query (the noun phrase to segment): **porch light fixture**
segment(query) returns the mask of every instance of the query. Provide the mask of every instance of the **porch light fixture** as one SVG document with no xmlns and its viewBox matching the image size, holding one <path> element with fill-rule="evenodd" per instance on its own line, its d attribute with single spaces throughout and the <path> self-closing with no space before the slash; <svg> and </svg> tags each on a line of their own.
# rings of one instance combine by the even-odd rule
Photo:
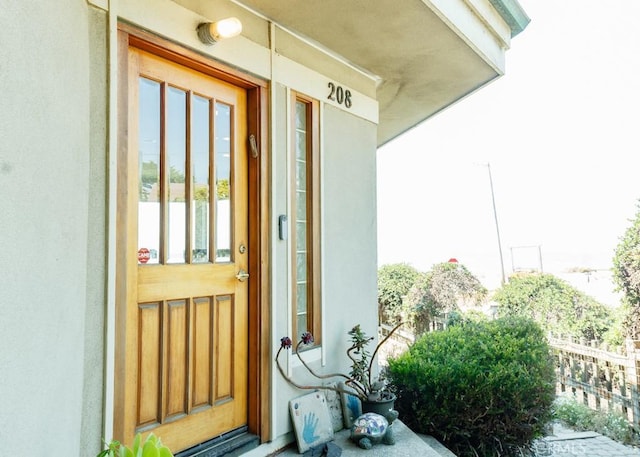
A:
<svg viewBox="0 0 640 457">
<path fill-rule="evenodd" d="M 235 37 L 242 32 L 242 24 L 238 18 L 231 17 L 215 22 L 200 23 L 197 28 L 197 33 L 201 42 L 208 45 L 212 45 L 223 39 Z"/>
</svg>

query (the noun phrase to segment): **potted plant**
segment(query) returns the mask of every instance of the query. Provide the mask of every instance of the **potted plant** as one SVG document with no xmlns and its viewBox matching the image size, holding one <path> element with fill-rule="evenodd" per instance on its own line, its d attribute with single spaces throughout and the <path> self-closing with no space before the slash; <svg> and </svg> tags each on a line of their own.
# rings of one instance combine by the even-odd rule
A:
<svg viewBox="0 0 640 457">
<path fill-rule="evenodd" d="M 314 341 L 311 333 L 307 332 L 303 333 L 293 351 L 305 368 L 316 378 L 323 379 L 342 378 L 344 384 L 348 389 L 331 385 L 301 385 L 288 376 L 280 364 L 279 357 L 282 351 L 293 347 L 290 337 L 283 337 L 280 341 L 280 347 L 275 358 L 277 366 L 281 374 L 289 383 L 301 389 L 325 389 L 356 396 L 361 401 L 363 412 L 374 412 L 384 415 L 394 407 L 395 395 L 387 389 L 386 382 L 379 378 L 373 379 L 373 363 L 380 348 L 399 328 L 404 323 L 399 323 L 376 346 L 373 353 L 369 353 L 368 346 L 375 338 L 366 335 L 359 325 L 354 326 L 348 333 L 351 345 L 345 352 L 351 363 L 351 369 L 348 375 L 343 373 L 320 374 L 314 371 L 301 356 L 299 349 L 301 345 L 308 345 Z"/>
</svg>

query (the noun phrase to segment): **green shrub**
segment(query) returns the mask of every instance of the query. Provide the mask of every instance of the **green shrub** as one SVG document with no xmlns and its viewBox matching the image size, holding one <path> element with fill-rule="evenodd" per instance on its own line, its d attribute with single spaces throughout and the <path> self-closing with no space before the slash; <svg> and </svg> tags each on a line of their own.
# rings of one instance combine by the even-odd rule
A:
<svg viewBox="0 0 640 457">
<path fill-rule="evenodd" d="M 554 404 L 554 417 L 563 424 L 579 431 L 586 431 L 592 429 L 596 412 L 585 405 L 579 403 L 574 399 L 559 397 Z"/>
<path fill-rule="evenodd" d="M 519 447 L 526 446 L 535 438 L 541 436 L 551 418 L 553 401 L 555 397 L 555 378 L 553 361 L 545 338 L 540 328 L 533 321 L 522 318 L 504 318 L 485 322 L 471 322 L 451 327 L 443 331 L 425 334 L 406 352 L 397 358 L 389 360 L 389 378 L 397 393 L 396 406 L 404 422 L 415 431 L 433 435 L 459 456 L 474 456 L 517 455 Z"/>
<path fill-rule="evenodd" d="M 404 320 L 408 311 L 404 303 L 404 298 L 413 285 L 419 274 L 418 270 L 406 263 L 384 265 L 378 269 L 378 304 L 379 322 L 391 325 L 396 325 Z"/>
<path fill-rule="evenodd" d="M 603 335 L 612 325 L 611 310 L 591 297 L 578 290 L 566 281 L 547 273 L 519 273 L 511 276 L 508 282 L 493 294 L 492 300 L 499 304 L 498 312 L 500 316 L 519 316 L 531 318 L 539 324 L 545 333 L 552 332 L 557 335 L 570 336 L 579 339 L 584 337 L 587 341 L 594 340 L 601 340 Z"/>
</svg>

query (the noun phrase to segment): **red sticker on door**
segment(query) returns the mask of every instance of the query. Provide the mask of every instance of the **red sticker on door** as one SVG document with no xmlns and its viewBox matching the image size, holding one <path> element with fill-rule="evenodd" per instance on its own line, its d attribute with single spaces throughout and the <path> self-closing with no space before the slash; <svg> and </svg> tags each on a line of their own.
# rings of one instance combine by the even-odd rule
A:
<svg viewBox="0 0 640 457">
<path fill-rule="evenodd" d="M 149 261 L 150 257 L 150 253 L 149 249 L 145 248 L 140 248 L 137 253 L 138 257 L 138 261 L 143 264 L 145 264 Z"/>
</svg>

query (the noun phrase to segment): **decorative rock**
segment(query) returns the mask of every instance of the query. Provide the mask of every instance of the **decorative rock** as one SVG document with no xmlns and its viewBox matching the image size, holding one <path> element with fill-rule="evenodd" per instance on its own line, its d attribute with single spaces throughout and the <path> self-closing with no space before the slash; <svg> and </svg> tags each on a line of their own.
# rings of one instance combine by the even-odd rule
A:
<svg viewBox="0 0 640 457">
<path fill-rule="evenodd" d="M 387 419 L 382 415 L 375 413 L 365 413 L 355 420 L 351 429 L 351 440 L 355 442 L 358 446 L 364 449 L 370 449 L 373 445 L 381 442 L 388 445 L 395 445 L 395 437 Z"/>
</svg>

